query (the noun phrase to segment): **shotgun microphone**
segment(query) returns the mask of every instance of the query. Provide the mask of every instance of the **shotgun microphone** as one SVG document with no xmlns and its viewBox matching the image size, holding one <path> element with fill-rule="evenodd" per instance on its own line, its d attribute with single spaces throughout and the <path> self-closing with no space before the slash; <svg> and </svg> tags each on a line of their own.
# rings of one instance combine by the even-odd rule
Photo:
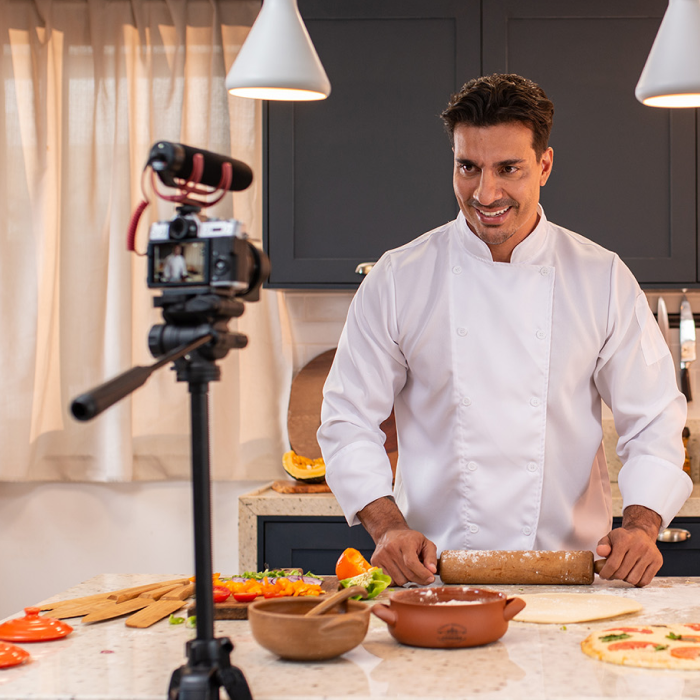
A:
<svg viewBox="0 0 700 700">
<path fill-rule="evenodd" d="M 173 178 L 184 180 L 190 179 L 193 169 L 193 159 L 196 154 L 200 154 L 204 161 L 203 170 L 199 183 L 215 188 L 219 187 L 222 179 L 222 167 L 224 163 L 230 163 L 232 171 L 231 182 L 228 189 L 232 191 L 239 191 L 244 190 L 251 184 L 253 177 L 253 172 L 247 164 L 229 157 L 201 149 L 173 142 L 160 141 L 152 146 L 149 156 L 147 165 L 151 166 L 164 184 L 170 187 L 178 187 Z"/>
</svg>

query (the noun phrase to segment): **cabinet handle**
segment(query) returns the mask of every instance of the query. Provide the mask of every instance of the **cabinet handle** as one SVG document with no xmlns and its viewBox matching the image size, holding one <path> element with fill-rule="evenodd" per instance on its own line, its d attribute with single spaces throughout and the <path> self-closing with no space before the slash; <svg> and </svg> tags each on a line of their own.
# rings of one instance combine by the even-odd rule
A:
<svg viewBox="0 0 700 700">
<path fill-rule="evenodd" d="M 671 542 L 671 543 L 684 541 L 690 538 L 691 534 L 688 530 L 680 528 L 666 528 L 659 533 L 657 540 L 661 542 Z"/>
<path fill-rule="evenodd" d="M 356 266 L 355 273 L 361 275 L 366 276 L 374 266 L 376 262 L 363 262 Z"/>
</svg>

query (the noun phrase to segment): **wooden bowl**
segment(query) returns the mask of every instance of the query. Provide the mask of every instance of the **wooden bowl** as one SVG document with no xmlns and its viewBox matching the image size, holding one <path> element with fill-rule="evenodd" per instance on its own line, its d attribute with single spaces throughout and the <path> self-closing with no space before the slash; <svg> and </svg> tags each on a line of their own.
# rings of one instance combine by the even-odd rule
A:
<svg viewBox="0 0 700 700">
<path fill-rule="evenodd" d="M 369 624 L 370 607 L 358 601 L 345 601 L 326 613 L 315 617 L 303 616 L 321 601 L 316 597 L 301 597 L 297 598 L 282 598 L 258 599 L 249 606 L 248 617 L 253 637 L 261 646 L 284 659 L 303 661 L 314 661 L 335 658 L 359 645 L 366 636 Z"/>
<path fill-rule="evenodd" d="M 391 594 L 389 605 L 379 604 L 373 606 L 372 613 L 387 623 L 389 631 L 396 640 L 406 645 L 431 648 L 458 648 L 484 645 L 501 638 L 507 630 L 509 620 L 525 607 L 525 602 L 518 598 L 507 598 L 505 594 L 495 591 L 458 586 L 408 589 Z"/>
</svg>

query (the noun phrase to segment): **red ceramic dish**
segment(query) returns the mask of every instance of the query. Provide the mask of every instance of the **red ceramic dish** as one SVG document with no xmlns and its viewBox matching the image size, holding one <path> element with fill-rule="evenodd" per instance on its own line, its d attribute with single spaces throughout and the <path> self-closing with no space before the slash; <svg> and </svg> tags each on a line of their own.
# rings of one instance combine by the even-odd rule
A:
<svg viewBox="0 0 700 700">
<path fill-rule="evenodd" d="M 0 642 L 0 668 L 5 668 L 15 666 L 25 662 L 30 658 L 29 653 L 17 646 Z"/>
<path fill-rule="evenodd" d="M 10 620 L 0 625 L 0 640 L 12 642 L 29 642 L 52 641 L 66 636 L 74 630 L 71 626 L 56 619 L 40 616 L 40 608 L 28 607 L 24 609 L 25 617 Z"/>
<path fill-rule="evenodd" d="M 374 605 L 371 612 L 387 623 L 389 631 L 396 640 L 407 645 L 431 648 L 452 648 L 478 646 L 490 643 L 502 637 L 507 630 L 509 620 L 525 607 L 525 602 L 518 598 L 508 598 L 505 594 L 495 591 L 456 586 L 412 589 L 392 593 L 389 605 L 380 604 Z"/>
</svg>

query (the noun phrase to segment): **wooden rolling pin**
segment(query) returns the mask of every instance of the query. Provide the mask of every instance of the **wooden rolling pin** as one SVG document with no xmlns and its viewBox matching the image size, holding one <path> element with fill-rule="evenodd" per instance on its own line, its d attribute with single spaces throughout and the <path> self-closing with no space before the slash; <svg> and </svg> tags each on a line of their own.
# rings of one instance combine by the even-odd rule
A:
<svg viewBox="0 0 700 700">
<path fill-rule="evenodd" d="M 518 551 L 446 550 L 441 553 L 438 565 L 438 573 L 443 583 L 450 584 L 517 584 L 584 585 L 593 583 L 595 573 L 599 573 L 606 560 L 597 560 L 595 564 L 592 551 Z"/>
</svg>

